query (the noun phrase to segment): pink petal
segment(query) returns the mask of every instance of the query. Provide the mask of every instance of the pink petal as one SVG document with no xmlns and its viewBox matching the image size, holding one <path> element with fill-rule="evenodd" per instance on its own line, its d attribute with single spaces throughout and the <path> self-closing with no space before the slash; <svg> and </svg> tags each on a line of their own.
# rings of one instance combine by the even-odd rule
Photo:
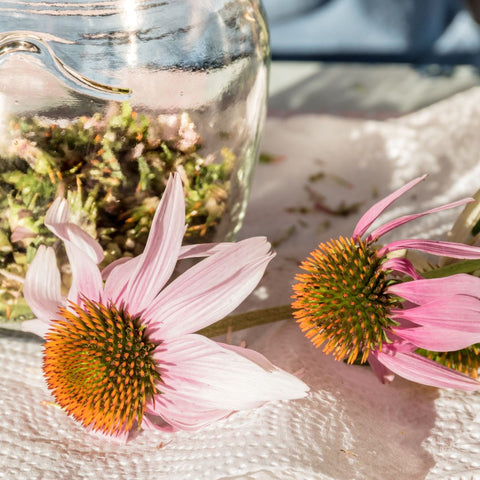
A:
<svg viewBox="0 0 480 480">
<path fill-rule="evenodd" d="M 393 330 L 396 335 L 410 342 L 418 347 L 433 351 L 440 352 L 454 351 L 459 350 L 480 342 L 480 333 L 473 333 L 469 331 L 463 331 L 441 328 L 437 326 L 419 326 L 411 328 L 394 328 Z"/>
<path fill-rule="evenodd" d="M 239 305 L 254 289 L 263 275 L 266 267 L 273 256 L 270 252 L 270 244 L 262 237 L 256 237 L 232 244 L 228 249 L 211 256 L 197 264 L 184 273 L 163 290 L 143 314 L 143 318 L 146 324 L 150 324 L 147 330 L 151 338 L 157 339 L 171 338 L 197 331 L 223 318 Z"/>
<path fill-rule="evenodd" d="M 106 297 L 111 299 L 115 303 L 122 294 L 126 284 L 122 281 L 119 282 L 119 279 L 128 278 L 131 276 L 137 267 L 136 262 L 140 262 L 142 254 L 135 257 L 125 257 L 116 260 L 102 270 L 102 278 L 106 280 L 105 289 Z M 182 246 L 177 260 L 192 258 L 207 257 L 230 248 L 231 243 L 224 242 L 223 243 L 198 244 Z M 122 268 L 117 270 L 114 276 L 115 282 L 109 279 L 110 275 L 118 266 L 129 263 Z"/>
<path fill-rule="evenodd" d="M 40 245 L 27 271 L 23 288 L 24 297 L 31 310 L 39 320 L 47 323 L 54 318 L 58 311 L 58 307 L 63 304 L 63 298 L 61 294 L 61 280 L 60 273 L 57 266 L 55 254 L 53 248 Z"/>
<path fill-rule="evenodd" d="M 21 326 L 23 331 L 32 333 L 41 337 L 44 338 L 48 331 L 50 327 L 50 322 L 45 321 L 37 319 L 23 321 Z"/>
<path fill-rule="evenodd" d="M 167 423 L 160 417 L 158 415 L 152 414 L 152 410 L 151 405 L 147 405 L 146 412 L 143 417 L 141 426 L 142 430 L 153 430 L 165 432 L 173 432 L 178 430 L 171 425 Z"/>
<path fill-rule="evenodd" d="M 70 213 L 67 200 L 59 197 L 57 197 L 47 212 L 44 222 L 47 227 L 58 237 L 66 243 L 70 242 L 90 257 L 97 264 L 101 262 L 104 257 L 104 253 L 100 244 L 78 226 L 68 221 Z"/>
<path fill-rule="evenodd" d="M 374 373 L 377 377 L 383 384 L 390 383 L 394 380 L 395 375 L 387 368 L 383 364 L 378 361 L 376 357 L 370 353 L 368 357 L 368 362 Z"/>
<path fill-rule="evenodd" d="M 126 285 L 122 279 L 132 276 L 138 264 L 141 261 L 142 253 L 136 257 L 124 257 L 116 260 L 102 270 L 102 278 L 106 280 L 105 289 L 106 297 L 111 299 L 115 303 L 123 294 Z M 177 260 L 192 258 L 207 257 L 230 248 L 231 243 L 224 242 L 222 243 L 198 244 L 182 246 Z M 108 280 L 112 272 L 123 264 L 124 267 L 118 269 L 112 279 Z"/>
<path fill-rule="evenodd" d="M 67 298 L 77 304 L 81 303 L 81 297 L 85 297 L 93 301 L 102 301 L 103 282 L 101 274 L 95 261 L 87 254 L 82 251 L 72 242 L 65 242 L 65 247 L 69 260 L 72 273 L 72 283 Z"/>
<path fill-rule="evenodd" d="M 198 244 L 190 245 L 186 245 L 181 247 L 180 253 L 178 258 L 181 259 L 194 258 L 203 257 L 207 257 L 225 250 L 231 246 L 231 243 L 227 242 L 223 242 L 221 243 Z"/>
<path fill-rule="evenodd" d="M 385 261 L 382 265 L 382 270 L 391 270 L 405 274 L 411 277 L 416 280 L 423 278 L 415 269 L 412 263 L 408 259 L 404 258 L 392 258 Z M 406 283 L 412 283 L 411 281 Z"/>
<path fill-rule="evenodd" d="M 397 352 L 393 353 L 375 352 L 373 354 L 377 359 L 381 363 L 393 372 L 409 380 L 426 385 L 443 388 L 453 388 L 466 391 L 475 391 L 480 389 L 480 383 L 466 375 L 443 366 L 418 354 L 410 352 L 405 353 Z"/>
<path fill-rule="evenodd" d="M 418 250 L 440 256 L 465 259 L 476 259 L 480 258 L 480 248 L 463 244 L 449 242 L 415 239 L 407 239 L 405 240 L 401 240 L 390 243 L 379 250 L 377 255 L 382 256 L 390 252 L 403 249 L 411 249 Z"/>
<path fill-rule="evenodd" d="M 132 314 L 138 313 L 148 306 L 170 277 L 176 265 L 185 229 L 185 209 L 183 189 L 179 175 L 177 174 L 170 178 L 154 217 L 151 228 L 144 251 L 139 260 L 134 271 L 129 279 L 122 278 L 117 272 L 113 271 L 109 278 L 117 283 L 117 288 L 123 290 L 122 286 L 128 281 L 122 299 Z"/>
<path fill-rule="evenodd" d="M 109 264 L 101 271 L 102 275 L 102 279 L 105 281 L 107 280 L 111 273 L 116 267 L 128 262 L 134 258 L 135 257 L 122 257 L 118 259 L 113 261 Z"/>
<path fill-rule="evenodd" d="M 418 306 L 412 308 L 398 309 L 392 310 L 390 314 L 393 319 L 402 318 L 420 325 L 433 326 L 437 326 L 441 328 L 464 331 L 474 333 L 480 333 L 480 301 L 476 298 L 464 295 L 455 295 L 447 298 L 440 299 Z"/>
<path fill-rule="evenodd" d="M 67 223 L 68 221 L 70 212 L 67 200 L 61 197 L 56 197 L 54 201 L 48 210 L 45 219 L 47 223 L 52 224 Z"/>
<path fill-rule="evenodd" d="M 465 274 L 456 274 L 448 277 L 433 279 L 421 279 L 392 285 L 388 287 L 388 293 L 396 295 L 416 304 L 422 304 L 430 302 L 436 299 L 440 299 L 456 295 L 466 295 L 474 297 L 480 297 L 480 278 Z"/>
<path fill-rule="evenodd" d="M 307 394 L 308 388 L 304 383 L 292 375 L 272 366 L 267 370 L 263 369 L 263 364 L 271 365 L 266 359 L 253 362 L 243 356 L 224 348 L 207 338 L 197 335 L 189 335 L 176 339 L 166 341 L 159 346 L 154 354 L 161 375 L 162 383 L 158 385 L 162 393 L 155 398 L 155 404 L 150 406 L 150 411 L 158 415 L 177 428 L 196 428 L 222 417 L 233 411 L 254 408 L 268 401 L 287 399 L 302 398 Z"/>
<path fill-rule="evenodd" d="M 406 223 L 426 215 L 438 212 L 444 210 L 457 207 L 475 201 L 473 198 L 467 198 L 452 203 L 431 209 L 427 211 L 415 214 L 403 216 L 393 220 L 376 229 L 367 237 L 366 241 L 375 241 L 382 236 L 394 229 Z"/>
<path fill-rule="evenodd" d="M 69 213 L 68 202 L 64 199 L 57 197 L 47 213 L 45 219 L 45 225 L 57 236 L 63 240 L 72 271 L 72 284 L 68 298 L 78 304 L 80 295 L 84 295 L 92 300 L 99 300 L 103 284 L 97 265 L 103 258 L 103 250 L 99 244 L 78 226 L 72 223 L 68 222 Z"/>
<path fill-rule="evenodd" d="M 123 296 L 128 285 L 128 281 L 137 270 L 139 265 L 142 260 L 142 254 L 132 258 L 122 258 L 115 261 L 108 265 L 102 272 L 102 278 L 105 279 L 104 292 L 104 298 L 109 300 L 116 304 L 120 303 Z"/>
<path fill-rule="evenodd" d="M 368 229 L 381 213 L 401 196 L 416 185 L 425 179 L 427 175 L 424 175 L 413 180 L 375 204 L 361 217 L 354 230 L 353 238 L 357 238 L 363 236 Z"/>
<path fill-rule="evenodd" d="M 180 392 L 171 392 L 166 396 L 162 394 L 155 397 L 155 402 L 147 408 L 146 413 L 150 416 L 156 416 L 169 426 L 162 426 L 160 422 L 147 421 L 147 428 L 163 431 L 194 430 L 215 422 L 228 416 L 233 411 L 222 409 L 216 409 L 199 404 L 193 403 L 191 397 Z"/>
</svg>

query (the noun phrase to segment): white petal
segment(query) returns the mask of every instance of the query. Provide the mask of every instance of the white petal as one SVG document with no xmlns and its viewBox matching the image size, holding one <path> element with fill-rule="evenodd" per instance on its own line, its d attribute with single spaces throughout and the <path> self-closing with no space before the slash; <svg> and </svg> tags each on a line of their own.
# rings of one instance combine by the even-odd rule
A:
<svg viewBox="0 0 480 480">
<path fill-rule="evenodd" d="M 154 412 L 178 428 L 194 428 L 222 417 L 232 411 L 254 408 L 268 401 L 301 398 L 307 396 L 308 386 L 294 376 L 274 366 L 259 353 L 239 355 L 235 349 L 227 349 L 204 337 L 197 335 L 188 335 L 178 339 L 166 341 L 158 347 L 153 357 L 157 360 L 163 384 L 158 384 L 163 393 L 156 398 Z"/>
<path fill-rule="evenodd" d="M 50 323 L 42 320 L 36 319 L 32 319 L 34 320 L 29 320 L 22 322 L 22 331 L 29 332 L 44 338 L 50 327 Z"/>
<path fill-rule="evenodd" d="M 49 322 L 55 316 L 58 311 L 58 307 L 63 304 L 63 299 L 61 293 L 61 280 L 59 270 L 57 266 L 55 254 L 53 248 L 41 245 L 38 249 L 36 254 L 28 269 L 23 287 L 24 298 L 34 314 L 39 319 L 45 322 Z"/>
</svg>

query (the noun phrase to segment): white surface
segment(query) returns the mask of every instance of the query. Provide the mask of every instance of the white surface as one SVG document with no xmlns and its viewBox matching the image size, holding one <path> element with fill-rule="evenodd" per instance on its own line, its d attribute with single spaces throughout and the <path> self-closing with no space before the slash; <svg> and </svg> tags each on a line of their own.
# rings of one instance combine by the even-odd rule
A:
<svg viewBox="0 0 480 480">
<path fill-rule="evenodd" d="M 313 390 L 307 400 L 273 403 L 254 411 L 238 413 L 201 431 L 172 434 L 143 433 L 123 447 L 89 436 L 57 408 L 45 402 L 51 401 L 41 376 L 41 343 L 32 337 L 6 329 L 0 329 L 0 478 L 37 479 L 241 479 L 327 479 L 342 480 L 409 479 L 480 479 L 480 393 L 456 393 L 417 385 L 398 378 L 389 387 L 379 383 L 369 369 L 336 362 L 311 346 L 291 320 L 234 334 L 236 344 L 242 339 L 283 368 L 300 374 Z M 385 219 L 414 210 L 422 210 L 472 193 L 480 186 L 480 89 L 474 89 L 404 118 L 388 122 L 348 120 L 327 116 L 299 116 L 283 119 L 268 119 L 263 150 L 282 157 L 275 163 L 259 165 L 245 224 L 240 236 L 267 235 L 272 242 L 284 238 L 262 284 L 242 308 L 249 309 L 288 302 L 297 264 L 318 242 L 340 234 L 348 235 L 362 212 L 375 201 L 420 173 L 431 173 L 428 179 L 386 213 Z M 334 208 L 340 203 L 362 202 L 359 213 L 337 218 L 319 211 L 303 214 L 287 213 L 288 207 L 312 207 L 304 186 L 309 185 L 325 198 L 325 203 Z M 402 236 L 444 237 L 459 210 L 419 220 L 401 229 Z M 309 183 L 309 175 L 324 171 L 326 178 Z M 341 176 L 351 186 L 340 186 L 333 176 Z M 294 225 L 295 229 L 290 236 L 284 234 Z"/>
</svg>

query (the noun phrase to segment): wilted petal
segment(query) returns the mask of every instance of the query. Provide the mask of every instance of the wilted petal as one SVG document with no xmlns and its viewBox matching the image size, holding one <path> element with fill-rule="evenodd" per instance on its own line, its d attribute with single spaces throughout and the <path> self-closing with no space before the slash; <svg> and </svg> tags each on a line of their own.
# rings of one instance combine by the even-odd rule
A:
<svg viewBox="0 0 480 480">
<path fill-rule="evenodd" d="M 423 384 L 443 388 L 453 388 L 466 391 L 475 391 L 480 389 L 480 383 L 472 378 L 461 373 L 443 366 L 418 354 L 411 352 L 376 352 L 372 353 L 377 359 L 381 363 L 391 371 L 409 380 Z"/>
<path fill-rule="evenodd" d="M 471 275 L 463 274 L 457 274 L 447 277 L 432 279 L 421 279 L 414 281 L 400 283 L 392 285 L 388 288 L 388 293 L 397 295 L 416 304 L 422 304 L 431 302 L 437 299 L 442 299 L 456 295 L 466 295 L 474 297 L 480 297 L 480 278 Z"/>
<path fill-rule="evenodd" d="M 453 208 L 464 205 L 468 203 L 476 201 L 472 198 L 467 198 L 425 211 L 420 213 L 403 216 L 395 219 L 387 223 L 373 231 L 367 238 L 366 241 L 374 241 L 392 230 L 406 223 L 429 214 L 436 213 L 448 209 Z"/>
<path fill-rule="evenodd" d="M 158 363 L 162 381 L 159 387 L 163 394 L 156 396 L 153 412 L 163 418 L 169 423 L 179 428 L 196 428 L 224 416 L 233 411 L 254 408 L 268 401 L 301 398 L 307 394 L 309 388 L 297 378 L 275 367 L 265 360 L 261 360 L 254 362 L 235 352 L 226 349 L 206 338 L 198 335 L 188 335 L 177 339 L 168 340 L 159 346 L 154 356 Z M 268 363 L 269 369 L 262 368 Z"/>
<path fill-rule="evenodd" d="M 57 266 L 55 254 L 53 248 L 47 248 L 42 244 L 38 250 L 27 271 L 23 288 L 24 297 L 29 306 L 38 319 L 44 322 L 48 322 L 56 315 L 59 306 L 64 302 L 61 293 L 61 282 L 60 273 Z"/>
<path fill-rule="evenodd" d="M 418 250 L 440 256 L 463 259 L 480 259 L 480 248 L 463 244 L 459 244 L 450 242 L 415 239 L 406 239 L 392 242 L 382 248 L 378 251 L 378 255 L 382 256 L 397 250 L 409 249 Z"/>
<path fill-rule="evenodd" d="M 165 420 L 160 417 L 153 412 L 153 402 L 149 402 L 151 403 L 147 403 L 145 413 L 142 420 L 141 428 L 144 430 L 151 430 L 167 432 L 173 432 L 179 430 L 171 425 L 165 422 Z"/>
<path fill-rule="evenodd" d="M 416 280 L 422 278 L 420 274 L 416 271 L 412 263 L 408 259 L 404 258 L 392 258 L 385 261 L 382 265 L 382 270 L 391 270 L 405 274 L 411 277 Z"/>
<path fill-rule="evenodd" d="M 368 362 L 374 373 L 377 377 L 383 384 L 390 383 L 394 380 L 395 375 L 389 369 L 379 362 L 375 355 L 369 352 L 368 358 Z"/>
<path fill-rule="evenodd" d="M 135 265 L 135 269 L 125 287 L 125 279 L 115 271 L 111 272 L 109 280 L 116 283 L 116 288 L 124 291 L 122 299 L 132 315 L 136 314 L 148 306 L 170 277 L 176 265 L 185 229 L 185 207 L 183 189 L 179 175 L 175 174 L 169 180 L 161 201 L 155 213 L 152 224 L 144 251 L 139 260 Z"/>
<path fill-rule="evenodd" d="M 364 235 L 367 230 L 383 211 L 405 193 L 426 178 L 426 174 L 413 180 L 375 204 L 361 217 L 354 230 L 353 238 L 358 238 Z"/>
<path fill-rule="evenodd" d="M 10 241 L 13 243 L 22 241 L 28 239 L 34 238 L 37 234 L 30 229 L 26 227 L 22 226 L 18 226 L 14 228 L 10 237 Z"/>
<path fill-rule="evenodd" d="M 448 329 L 444 329 L 437 326 L 433 327 L 429 326 L 420 326 L 409 328 L 393 328 L 395 334 L 420 348 L 432 351 L 441 352 L 454 351 L 459 350 L 480 342 L 480 333 L 473 333 L 469 331 L 464 331 Z"/>
<path fill-rule="evenodd" d="M 149 326 L 148 333 L 153 339 L 171 338 L 197 331 L 223 318 L 241 303 L 252 291 L 258 283 L 263 275 L 266 267 L 273 255 L 269 253 L 270 245 L 263 236 L 245 240 L 231 245 L 228 249 L 207 258 L 188 270 L 164 289 L 142 315 L 145 321 Z"/>
<path fill-rule="evenodd" d="M 480 301 L 476 298 L 464 295 L 453 295 L 455 296 L 437 300 L 411 308 L 397 309 L 391 311 L 391 316 L 393 319 L 402 318 L 420 325 L 435 326 L 442 328 L 464 331 L 474 333 L 480 333 Z"/>
</svg>

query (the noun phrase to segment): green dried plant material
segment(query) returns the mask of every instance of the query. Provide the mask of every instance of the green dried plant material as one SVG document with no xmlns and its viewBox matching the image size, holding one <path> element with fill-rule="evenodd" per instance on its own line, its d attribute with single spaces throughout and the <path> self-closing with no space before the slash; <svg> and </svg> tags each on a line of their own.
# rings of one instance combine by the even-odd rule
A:
<svg viewBox="0 0 480 480">
<path fill-rule="evenodd" d="M 44 225 L 44 216 L 55 196 L 67 196 L 72 214 L 72 220 L 100 242 L 105 252 L 105 265 L 123 256 L 135 256 L 143 251 L 155 210 L 164 191 L 169 175 L 175 171 L 179 172 L 183 180 L 186 205 L 187 237 L 192 242 L 212 240 L 216 227 L 226 211 L 226 204 L 230 189 L 230 180 L 236 159 L 235 154 L 224 147 L 216 159 L 212 155 L 202 156 L 202 140 L 197 131 L 197 127 L 186 113 L 175 115 L 146 115 L 135 112 L 128 103 L 110 105 L 104 114 L 97 113 L 72 120 L 51 121 L 40 117 L 11 118 L 8 145 L 0 154 L 0 317 L 9 319 L 31 316 L 21 295 L 23 278 L 39 244 L 53 245 L 59 243 Z M 68 263 L 64 253 L 60 253 L 59 267 L 68 284 Z"/>
</svg>

